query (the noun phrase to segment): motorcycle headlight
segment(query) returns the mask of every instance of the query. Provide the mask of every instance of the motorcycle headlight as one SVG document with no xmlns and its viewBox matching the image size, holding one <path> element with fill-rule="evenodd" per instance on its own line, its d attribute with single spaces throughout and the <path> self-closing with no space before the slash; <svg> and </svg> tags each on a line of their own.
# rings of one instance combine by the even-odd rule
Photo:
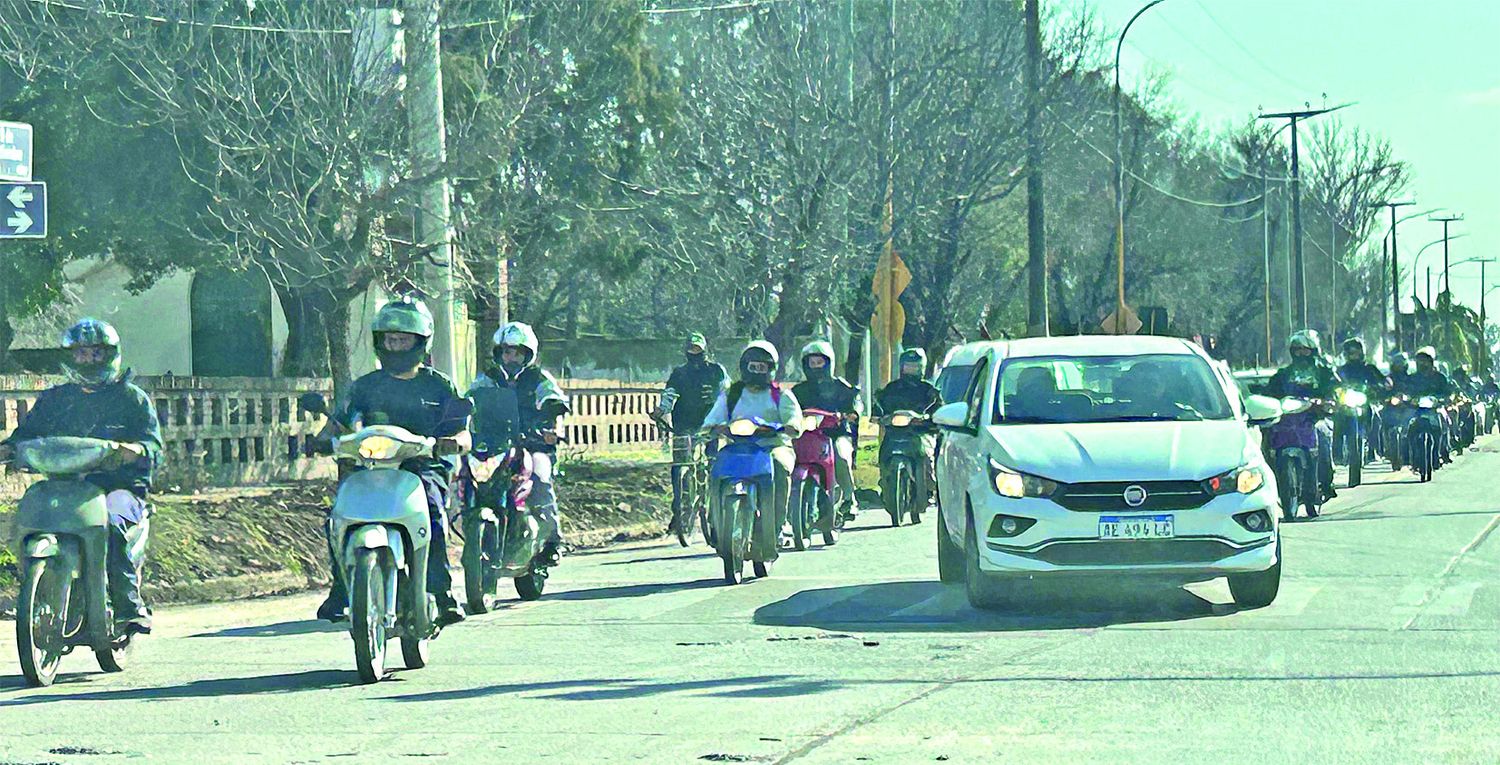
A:
<svg viewBox="0 0 1500 765">
<path fill-rule="evenodd" d="M 1297 414 L 1306 411 L 1311 408 L 1311 403 L 1307 400 L 1294 397 L 1286 397 L 1281 400 L 1283 412 L 1285 414 Z"/>
<path fill-rule="evenodd" d="M 1419 408 L 1435 408 L 1437 405 L 1437 401 L 1435 397 L 1429 396 L 1424 396 L 1419 399 L 1418 404 Z"/>
<path fill-rule="evenodd" d="M 803 432 L 809 432 L 817 429 L 824 418 L 818 415 L 808 415 L 803 417 L 802 426 Z"/>
<path fill-rule="evenodd" d="M 1389 404 L 1392 406 L 1402 406 L 1403 401 L 1401 396 L 1392 396 L 1389 400 Z"/>
<path fill-rule="evenodd" d="M 1058 484 L 1051 480 L 1017 472 L 1003 466 L 991 459 L 989 465 L 992 484 L 999 495 L 1011 498 L 1042 497 L 1050 496 L 1058 489 Z"/>
<path fill-rule="evenodd" d="M 1341 404 L 1350 408 L 1356 408 L 1365 406 L 1368 400 L 1366 394 L 1358 390 L 1350 389 L 1343 389 L 1338 392 L 1338 397 Z"/>
<path fill-rule="evenodd" d="M 903 414 L 892 415 L 890 419 L 890 426 L 895 427 L 907 427 L 911 424 L 912 420 L 911 416 Z"/>
<path fill-rule="evenodd" d="M 1257 467 L 1242 467 L 1208 479 L 1205 483 L 1205 488 L 1212 494 L 1216 496 L 1233 493 L 1250 494 L 1260 489 L 1265 484 L 1265 477 L 1261 469 Z"/>
<path fill-rule="evenodd" d="M 749 437 L 754 436 L 758 428 L 754 421 L 747 419 L 743 419 L 732 422 L 729 428 L 729 432 L 733 435 L 739 437 Z"/>
<path fill-rule="evenodd" d="M 366 438 L 361 441 L 358 448 L 360 456 L 365 459 L 377 461 L 389 460 L 395 457 L 400 447 L 400 443 L 395 440 L 385 436 L 374 435 Z"/>
</svg>

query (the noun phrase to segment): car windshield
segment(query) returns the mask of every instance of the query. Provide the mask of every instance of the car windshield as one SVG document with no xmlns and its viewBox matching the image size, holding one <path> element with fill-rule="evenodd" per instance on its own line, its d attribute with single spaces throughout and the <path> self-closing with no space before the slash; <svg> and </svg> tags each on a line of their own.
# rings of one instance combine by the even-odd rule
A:
<svg viewBox="0 0 1500 765">
<path fill-rule="evenodd" d="M 993 420 L 998 424 L 1224 420 L 1234 417 L 1233 409 L 1208 364 L 1197 355 L 1175 354 L 1017 358 L 1004 363 L 998 379 Z"/>
</svg>

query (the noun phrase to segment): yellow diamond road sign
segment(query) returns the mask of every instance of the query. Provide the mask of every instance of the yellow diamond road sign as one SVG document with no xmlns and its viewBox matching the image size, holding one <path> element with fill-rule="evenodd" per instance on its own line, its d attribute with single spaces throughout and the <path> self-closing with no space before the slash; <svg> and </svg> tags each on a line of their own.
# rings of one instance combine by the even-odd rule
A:
<svg viewBox="0 0 1500 765">
<path fill-rule="evenodd" d="M 1144 325 L 1135 312 L 1127 305 L 1123 305 L 1116 311 L 1112 311 L 1101 323 L 1100 327 L 1104 334 L 1137 334 Z"/>
</svg>

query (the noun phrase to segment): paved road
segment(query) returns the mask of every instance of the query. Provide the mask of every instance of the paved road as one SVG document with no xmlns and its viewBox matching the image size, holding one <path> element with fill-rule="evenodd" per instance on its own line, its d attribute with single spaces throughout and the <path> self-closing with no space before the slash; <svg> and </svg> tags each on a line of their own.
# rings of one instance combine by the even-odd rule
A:
<svg viewBox="0 0 1500 765">
<path fill-rule="evenodd" d="M 718 563 L 703 550 L 655 542 L 573 557 L 555 574 L 553 593 L 449 629 L 434 646 L 434 663 L 374 686 L 356 686 L 346 634 L 309 619 L 315 596 L 165 611 L 129 673 L 105 677 L 81 654 L 65 660 L 66 678 L 47 691 L 25 690 L 17 674 L 0 675 L 0 762 L 330 762 L 398 761 L 895 762 L 1340 762 L 1500 762 L 1500 554 L 1497 441 L 1490 441 L 1425 487 L 1376 474 L 1387 483 L 1344 493 L 1320 520 L 1286 527 L 1286 576 L 1279 601 L 1262 611 L 1236 611 L 1222 582 L 1172 590 L 1036 603 L 1023 615 L 990 615 L 969 610 L 960 591 L 935 583 L 934 527 L 876 528 L 877 514 L 866 514 L 838 547 L 785 557 L 770 579 L 728 589 L 717 584 Z M 9 624 L 0 638 L 0 672 L 16 673 Z"/>
</svg>

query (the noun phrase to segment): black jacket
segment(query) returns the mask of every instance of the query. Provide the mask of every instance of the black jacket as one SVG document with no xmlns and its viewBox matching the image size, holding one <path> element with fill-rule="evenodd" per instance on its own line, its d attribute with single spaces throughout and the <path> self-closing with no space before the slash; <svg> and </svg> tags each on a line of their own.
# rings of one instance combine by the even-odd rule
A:
<svg viewBox="0 0 1500 765">
<path fill-rule="evenodd" d="M 711 410 L 727 379 L 727 371 L 719 363 L 705 360 L 701 363 L 688 363 L 674 368 L 665 387 L 676 392 L 679 397 L 671 412 L 671 423 L 673 434 L 693 434 L 702 429 L 702 424 Z"/>
<path fill-rule="evenodd" d="M 942 405 L 942 397 L 938 389 L 924 379 L 900 377 L 890 383 L 877 394 L 874 404 L 874 415 L 878 417 L 904 410 L 916 412 L 920 414 L 931 414 Z"/>
<path fill-rule="evenodd" d="M 31 410 L 4 443 L 14 444 L 35 438 L 63 436 L 94 438 L 139 444 L 145 448 L 147 454 L 142 458 L 120 466 L 86 475 L 84 479 L 106 491 L 125 489 L 144 499 L 152 484 L 154 469 L 161 459 L 162 441 L 158 419 L 149 396 L 131 381 L 128 372 L 119 381 L 90 389 L 72 383 L 53 387 L 40 394 Z"/>
</svg>

